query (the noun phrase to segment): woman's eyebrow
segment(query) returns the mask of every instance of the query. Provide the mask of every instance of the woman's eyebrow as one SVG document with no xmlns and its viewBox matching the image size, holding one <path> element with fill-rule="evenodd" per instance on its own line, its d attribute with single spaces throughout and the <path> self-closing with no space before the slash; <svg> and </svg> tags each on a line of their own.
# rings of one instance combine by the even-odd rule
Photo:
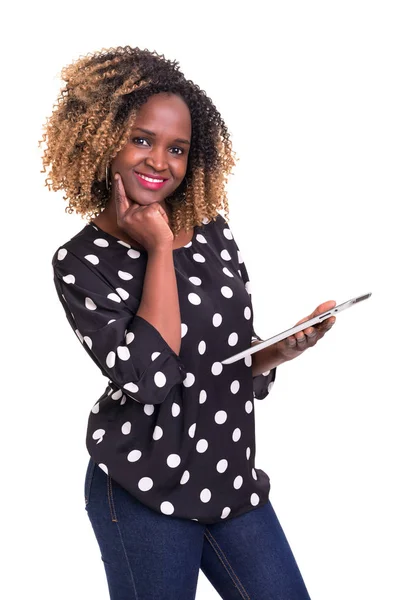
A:
<svg viewBox="0 0 400 600">
<path fill-rule="evenodd" d="M 143 132 L 149 135 L 153 136 L 157 135 L 155 133 L 151 131 L 140 127 L 136 127 L 135 129 Z M 177 142 L 190 145 L 190 143 L 189 141 L 185 139 L 178 138 L 173 141 Z"/>
</svg>

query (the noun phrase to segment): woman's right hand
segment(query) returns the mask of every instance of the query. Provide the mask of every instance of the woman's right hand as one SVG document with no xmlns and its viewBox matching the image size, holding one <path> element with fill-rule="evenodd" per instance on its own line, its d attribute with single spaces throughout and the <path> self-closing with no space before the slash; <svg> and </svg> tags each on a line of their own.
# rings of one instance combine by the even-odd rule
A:
<svg viewBox="0 0 400 600">
<path fill-rule="evenodd" d="M 169 222 L 168 215 L 158 201 L 147 206 L 141 206 L 136 202 L 128 199 L 120 174 L 116 173 L 113 178 L 112 191 L 112 200 L 115 204 L 117 219 L 117 225 L 131 237 L 136 240 L 149 252 L 158 249 L 172 246 L 174 236 L 172 231 L 169 226 Z"/>
</svg>

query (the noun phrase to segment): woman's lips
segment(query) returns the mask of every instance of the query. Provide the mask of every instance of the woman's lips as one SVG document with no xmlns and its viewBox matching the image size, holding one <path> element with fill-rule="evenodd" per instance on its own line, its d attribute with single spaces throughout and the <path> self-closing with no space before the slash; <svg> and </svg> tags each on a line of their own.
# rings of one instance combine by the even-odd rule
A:
<svg viewBox="0 0 400 600">
<path fill-rule="evenodd" d="M 144 175 L 134 171 L 134 174 L 136 178 L 143 187 L 147 189 L 157 190 L 161 188 L 169 179 L 163 179 L 160 181 L 161 178 L 152 177 Z"/>
</svg>

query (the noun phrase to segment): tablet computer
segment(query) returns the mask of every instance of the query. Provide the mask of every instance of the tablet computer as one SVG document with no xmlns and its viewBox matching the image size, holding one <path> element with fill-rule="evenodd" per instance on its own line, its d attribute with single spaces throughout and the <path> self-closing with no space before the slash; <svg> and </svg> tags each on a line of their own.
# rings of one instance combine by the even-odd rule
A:
<svg viewBox="0 0 400 600">
<path fill-rule="evenodd" d="M 221 361 L 222 364 L 230 364 L 239 360 L 251 354 L 261 350 L 275 343 L 307 328 L 321 322 L 329 317 L 334 316 L 338 313 L 370 297 L 372 293 L 367 293 L 353 298 L 334 307 L 328 311 L 280 333 L 272 337 L 258 343 L 232 356 Z"/>
</svg>

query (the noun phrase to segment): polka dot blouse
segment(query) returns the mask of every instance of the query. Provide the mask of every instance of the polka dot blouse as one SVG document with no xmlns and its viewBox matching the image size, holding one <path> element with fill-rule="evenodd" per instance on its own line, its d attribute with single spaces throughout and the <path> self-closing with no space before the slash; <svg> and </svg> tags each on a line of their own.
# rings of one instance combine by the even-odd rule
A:
<svg viewBox="0 0 400 600">
<path fill-rule="evenodd" d="M 141 502 L 159 513 L 210 524 L 241 515 L 267 502 L 270 488 L 269 476 L 255 465 L 255 440 L 254 399 L 264 399 L 275 381 L 276 369 L 252 377 L 252 356 L 224 366 L 220 361 L 250 346 L 252 339 L 260 339 L 254 331 L 249 276 L 227 221 L 219 213 L 215 220 L 204 219 L 201 226 L 195 226 L 192 240 L 186 246 L 173 250 L 181 317 L 181 347 L 179 356 L 174 352 L 155 327 L 136 313 L 140 304 L 148 254 L 135 248 L 98 228 L 91 222 L 55 252 L 52 263 L 56 290 L 70 324 L 83 347 L 108 380 L 105 391 L 95 403 L 89 414 L 86 443 L 89 454 L 103 470 Z"/>
</svg>

